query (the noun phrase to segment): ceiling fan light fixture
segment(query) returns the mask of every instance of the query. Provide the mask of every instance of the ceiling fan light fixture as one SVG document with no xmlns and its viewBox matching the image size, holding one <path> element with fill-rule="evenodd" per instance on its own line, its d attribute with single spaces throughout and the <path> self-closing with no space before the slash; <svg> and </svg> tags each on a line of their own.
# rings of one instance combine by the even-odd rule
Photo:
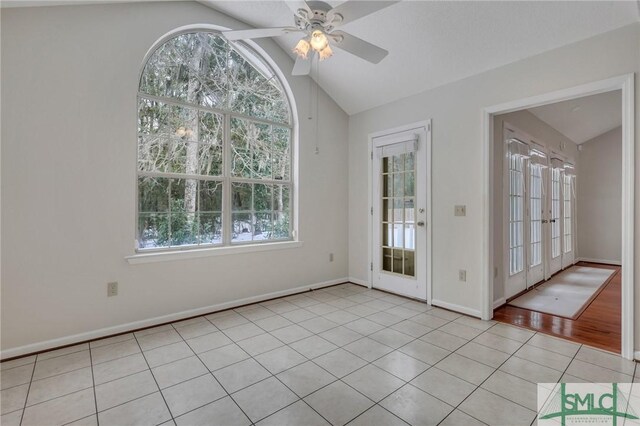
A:
<svg viewBox="0 0 640 426">
<path fill-rule="evenodd" d="M 297 43 L 297 44 L 293 50 L 293 52 L 297 54 L 300 58 L 307 59 L 309 50 L 310 50 L 311 46 L 308 40 L 304 38 Z"/>
<path fill-rule="evenodd" d="M 330 46 L 327 43 L 327 46 L 319 52 L 319 58 L 321 61 L 327 59 L 333 55 L 333 52 Z"/>
<path fill-rule="evenodd" d="M 329 43 L 328 39 L 322 30 L 314 30 L 311 35 L 311 39 L 310 42 L 311 46 L 315 51 L 320 52 L 327 47 L 328 47 Z"/>
</svg>

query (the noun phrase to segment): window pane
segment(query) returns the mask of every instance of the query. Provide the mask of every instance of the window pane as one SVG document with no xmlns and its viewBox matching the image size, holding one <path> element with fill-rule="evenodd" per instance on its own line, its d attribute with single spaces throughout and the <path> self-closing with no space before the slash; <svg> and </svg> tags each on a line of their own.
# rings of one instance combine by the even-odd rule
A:
<svg viewBox="0 0 640 426">
<path fill-rule="evenodd" d="M 181 106 L 174 105 L 171 106 L 170 129 L 173 136 L 184 141 L 196 141 L 198 138 L 197 129 L 198 131 L 197 112 L 195 109 Z"/>
<path fill-rule="evenodd" d="M 255 123 L 250 125 L 250 131 L 249 148 L 252 153 L 252 177 L 259 179 L 272 179 L 272 173 L 271 169 L 272 165 L 271 144 L 271 126 L 263 124 Z"/>
<path fill-rule="evenodd" d="M 392 197 L 393 195 L 393 175 L 391 174 L 389 175 L 383 175 L 382 180 L 383 178 L 383 197 Z"/>
<path fill-rule="evenodd" d="M 139 99 L 138 114 L 138 131 L 140 134 L 161 136 L 167 137 L 170 133 L 170 107 L 164 103 L 156 101 L 141 98 Z"/>
<path fill-rule="evenodd" d="M 393 175 L 394 177 L 394 196 L 399 197 L 403 196 L 404 194 L 404 174 L 402 173 L 397 173 Z"/>
<path fill-rule="evenodd" d="M 219 176 L 223 174 L 223 149 L 221 146 L 206 144 L 198 146 L 198 174 L 208 176 Z"/>
<path fill-rule="evenodd" d="M 404 253 L 405 258 L 404 263 L 404 274 L 410 276 L 415 276 L 415 254 L 413 251 L 405 250 Z"/>
<path fill-rule="evenodd" d="M 232 216 L 232 242 L 251 241 L 252 239 L 252 214 L 248 213 L 234 213 Z"/>
<path fill-rule="evenodd" d="M 252 173 L 252 161 L 250 148 L 251 130 L 248 125 L 248 123 L 240 119 L 232 118 L 231 123 L 231 149 L 232 155 L 231 176 L 251 178 Z"/>
<path fill-rule="evenodd" d="M 161 235 L 168 236 L 168 224 L 169 218 L 168 214 L 143 213 L 139 213 L 138 218 L 138 234 L 137 238 L 138 244 L 138 248 L 152 248 L 163 245 Z"/>
<path fill-rule="evenodd" d="M 139 213 L 144 213 L 148 212 L 152 213 L 159 212 L 167 212 L 169 209 L 169 179 L 163 178 L 141 177 L 138 180 L 138 197 L 139 205 L 138 209 Z"/>
<path fill-rule="evenodd" d="M 199 212 L 222 212 L 222 182 L 216 181 L 200 181 L 199 190 Z"/>
<path fill-rule="evenodd" d="M 272 211 L 272 185 L 254 184 L 253 211 Z"/>
<path fill-rule="evenodd" d="M 148 172 L 171 172 L 171 159 L 170 144 L 163 139 L 156 136 L 140 136 L 138 146 L 138 170 Z"/>
<path fill-rule="evenodd" d="M 171 240 L 170 244 L 173 246 L 179 246 L 184 245 L 197 244 L 198 240 L 198 231 L 199 225 L 196 219 L 196 214 L 192 213 L 178 212 L 171 212 Z"/>
<path fill-rule="evenodd" d="M 414 196 L 414 174 L 413 172 L 409 172 L 404 174 L 404 195 L 407 196 Z"/>
<path fill-rule="evenodd" d="M 383 248 L 382 253 L 382 269 L 389 272 L 392 272 L 392 249 L 388 248 Z"/>
<path fill-rule="evenodd" d="M 202 244 L 218 244 L 222 243 L 222 225 L 221 214 L 215 213 L 199 213 L 199 242 Z"/>
<path fill-rule="evenodd" d="M 238 211 L 246 211 L 251 210 L 252 204 L 252 185 L 247 183 L 232 183 L 232 204 L 233 210 Z"/>
<path fill-rule="evenodd" d="M 232 48 L 230 52 L 229 70 L 230 84 L 230 108 L 234 111 L 250 116 L 285 123 L 289 123 L 289 114 L 287 101 L 280 83 L 274 74 L 268 75 L 254 67 L 246 60 L 242 54 Z"/>
<path fill-rule="evenodd" d="M 289 212 L 291 208 L 290 203 L 290 192 L 291 188 L 287 185 L 275 185 L 274 202 L 274 210 L 281 211 L 285 211 Z"/>
<path fill-rule="evenodd" d="M 286 211 L 278 211 L 274 212 L 273 216 L 274 220 L 273 229 L 273 239 L 287 239 L 291 237 L 290 226 L 290 214 L 288 210 Z"/>
<path fill-rule="evenodd" d="M 199 116 L 199 128 L 200 132 L 199 137 L 199 141 L 202 143 L 212 144 L 222 146 L 223 142 L 223 124 L 224 120 L 222 115 L 209 112 L 200 111 Z"/>
<path fill-rule="evenodd" d="M 275 180 L 290 180 L 290 137 L 291 133 L 290 129 L 273 126 L 273 131 L 272 154 L 273 162 L 272 166 L 273 178 Z"/>
<path fill-rule="evenodd" d="M 272 217 L 271 213 L 257 213 L 254 215 L 253 230 L 253 240 L 267 240 L 272 238 L 273 226 Z"/>
</svg>

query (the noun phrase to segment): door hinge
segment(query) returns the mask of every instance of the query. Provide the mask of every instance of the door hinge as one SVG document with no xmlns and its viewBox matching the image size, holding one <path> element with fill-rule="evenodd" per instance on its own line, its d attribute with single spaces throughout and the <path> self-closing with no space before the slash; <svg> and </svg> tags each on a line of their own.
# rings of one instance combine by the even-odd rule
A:
<svg viewBox="0 0 640 426">
<path fill-rule="evenodd" d="M 431 123 L 428 123 L 428 131 L 431 131 Z"/>
<path fill-rule="evenodd" d="M 373 150 L 372 152 L 371 150 L 370 155 L 371 160 L 373 160 Z"/>
<path fill-rule="evenodd" d="M 370 210 L 370 214 L 373 215 L 373 207 L 371 207 Z"/>
<path fill-rule="evenodd" d="M 370 270 L 373 271 L 373 262 L 371 262 L 370 265 Z"/>
</svg>

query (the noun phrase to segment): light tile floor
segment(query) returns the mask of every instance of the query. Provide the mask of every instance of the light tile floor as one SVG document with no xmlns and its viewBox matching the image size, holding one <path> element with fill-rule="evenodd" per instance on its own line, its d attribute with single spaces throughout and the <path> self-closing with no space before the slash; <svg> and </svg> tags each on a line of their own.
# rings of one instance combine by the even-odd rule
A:
<svg viewBox="0 0 640 426">
<path fill-rule="evenodd" d="M 468 424 L 531 425 L 535 420 L 537 382 L 569 381 L 631 382 L 637 373 L 635 363 L 596 349 L 495 322 L 486 322 L 350 283 L 249 306 L 1 363 L 1 425 L 117 425 L 136 424 L 195 425 L 337 425 Z"/>
</svg>

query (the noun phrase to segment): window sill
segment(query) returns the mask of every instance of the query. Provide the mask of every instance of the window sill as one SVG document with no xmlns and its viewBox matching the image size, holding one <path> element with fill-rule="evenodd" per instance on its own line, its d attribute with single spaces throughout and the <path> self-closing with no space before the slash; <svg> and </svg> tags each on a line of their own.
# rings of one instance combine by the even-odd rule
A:
<svg viewBox="0 0 640 426">
<path fill-rule="evenodd" d="M 151 253 L 140 253 L 130 256 L 126 256 L 125 258 L 129 264 L 139 264 L 192 259 L 198 258 L 236 254 L 298 248 L 303 246 L 303 241 L 288 241 L 284 242 L 280 242 L 232 246 L 201 249 L 195 249 L 180 251 L 153 252 Z"/>
</svg>

